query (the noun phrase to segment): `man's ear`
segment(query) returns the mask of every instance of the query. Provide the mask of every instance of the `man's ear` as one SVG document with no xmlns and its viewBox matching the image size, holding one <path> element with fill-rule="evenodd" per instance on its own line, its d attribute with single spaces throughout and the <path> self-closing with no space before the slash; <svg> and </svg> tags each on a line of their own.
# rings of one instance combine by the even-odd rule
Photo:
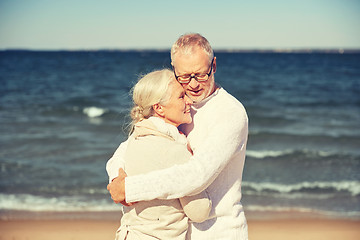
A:
<svg viewBox="0 0 360 240">
<path fill-rule="evenodd" d="M 213 68 L 213 73 L 217 72 L 216 71 L 216 57 L 214 57 Z"/>
<path fill-rule="evenodd" d="M 154 111 L 156 115 L 163 117 L 164 117 L 164 111 L 163 106 L 158 103 L 156 104 L 155 104 L 152 106 Z"/>
</svg>

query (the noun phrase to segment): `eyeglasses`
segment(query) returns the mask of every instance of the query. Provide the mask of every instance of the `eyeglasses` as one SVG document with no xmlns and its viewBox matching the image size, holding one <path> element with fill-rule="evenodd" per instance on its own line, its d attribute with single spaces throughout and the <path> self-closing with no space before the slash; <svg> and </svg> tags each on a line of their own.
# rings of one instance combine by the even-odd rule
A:
<svg viewBox="0 0 360 240">
<path fill-rule="evenodd" d="M 190 82 L 192 78 L 199 82 L 204 82 L 208 80 L 212 72 L 213 67 L 213 63 L 214 59 L 213 57 L 211 64 L 211 67 L 209 72 L 207 73 L 195 73 L 178 76 L 176 75 L 175 71 L 175 67 L 173 67 L 174 74 L 177 81 L 182 84 L 186 84 Z"/>
</svg>

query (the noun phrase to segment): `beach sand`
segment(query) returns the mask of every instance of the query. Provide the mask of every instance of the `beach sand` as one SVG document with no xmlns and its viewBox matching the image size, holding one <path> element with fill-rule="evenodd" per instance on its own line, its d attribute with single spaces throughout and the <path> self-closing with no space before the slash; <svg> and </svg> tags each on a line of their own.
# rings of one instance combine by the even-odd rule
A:
<svg viewBox="0 0 360 240">
<path fill-rule="evenodd" d="M 270 240 L 274 239 L 281 240 L 360 240 L 360 221 L 321 219 L 284 219 L 280 220 L 261 220 L 249 221 L 249 240 Z"/>
<path fill-rule="evenodd" d="M 249 236 L 250 240 L 276 240 L 340 240 L 360 240 L 360 220 L 327 219 L 323 218 L 305 218 L 290 219 L 282 218 L 252 219 L 248 220 L 249 232 Z M 115 232 L 119 224 L 119 220 L 98 220 L 100 219 L 86 220 L 81 219 L 75 220 L 28 220 L 0 220 L 0 240 L 46 240 L 50 239 L 55 240 L 114 240 Z"/>
</svg>

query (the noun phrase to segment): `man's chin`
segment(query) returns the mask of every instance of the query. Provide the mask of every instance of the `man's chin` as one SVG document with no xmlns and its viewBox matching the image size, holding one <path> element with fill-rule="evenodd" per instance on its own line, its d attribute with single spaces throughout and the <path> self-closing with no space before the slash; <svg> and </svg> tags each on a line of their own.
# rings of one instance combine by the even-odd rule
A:
<svg viewBox="0 0 360 240">
<path fill-rule="evenodd" d="M 193 102 L 194 103 L 200 102 L 202 100 L 201 96 L 189 96 L 189 97 Z"/>
<path fill-rule="evenodd" d="M 190 92 L 189 90 L 188 95 L 188 96 L 194 103 L 199 102 L 203 99 L 203 91 L 195 92 Z"/>
</svg>

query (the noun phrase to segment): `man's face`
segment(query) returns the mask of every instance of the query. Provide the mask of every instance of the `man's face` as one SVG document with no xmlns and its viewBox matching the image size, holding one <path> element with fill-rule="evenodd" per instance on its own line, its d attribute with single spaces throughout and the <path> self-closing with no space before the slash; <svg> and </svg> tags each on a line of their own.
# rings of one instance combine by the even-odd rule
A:
<svg viewBox="0 0 360 240">
<path fill-rule="evenodd" d="M 193 53 L 189 54 L 178 53 L 173 60 L 174 67 L 176 75 L 178 76 L 194 74 L 209 73 L 211 68 L 211 64 L 209 64 L 209 57 L 201 48 L 196 48 Z M 216 70 L 216 58 L 214 58 L 212 72 L 207 81 L 201 82 L 198 81 L 193 78 L 190 79 L 190 82 L 185 84 L 183 82 L 182 86 L 185 90 L 187 94 L 191 99 L 192 101 L 197 102 L 201 101 L 213 93 L 215 89 L 214 74 Z"/>
</svg>

